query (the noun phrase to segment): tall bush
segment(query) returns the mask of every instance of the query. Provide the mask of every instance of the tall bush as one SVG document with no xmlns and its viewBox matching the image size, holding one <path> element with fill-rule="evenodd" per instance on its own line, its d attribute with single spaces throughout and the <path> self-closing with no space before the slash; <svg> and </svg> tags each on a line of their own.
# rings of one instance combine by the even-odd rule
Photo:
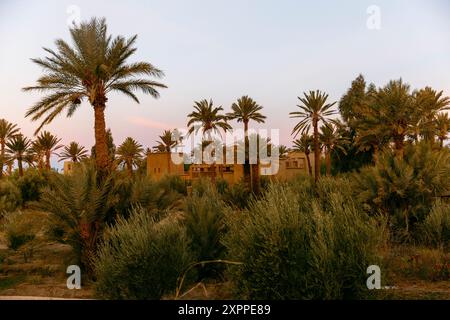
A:
<svg viewBox="0 0 450 320">
<path fill-rule="evenodd" d="M 120 217 L 115 226 L 107 229 L 97 255 L 93 262 L 97 279 L 96 286 L 96 292 L 100 297 L 112 299 L 159 299 L 164 295 L 175 290 L 178 277 L 193 260 L 192 256 L 189 250 L 189 241 L 184 228 L 175 217 L 168 217 L 160 221 L 156 220 L 140 207 L 133 211 L 128 219 Z"/>
<path fill-rule="evenodd" d="M 12 181 L 5 179 L 0 180 L 0 213 L 11 212 L 18 208 L 22 203 L 22 199 L 20 191 L 17 187 Z"/>
<path fill-rule="evenodd" d="M 250 208 L 242 213 L 233 212 L 227 215 L 227 224 L 229 231 L 223 240 L 229 252 L 229 259 L 242 262 L 243 266 L 233 267 L 230 273 L 240 296 L 252 299 L 330 299 L 361 298 L 367 296 L 366 277 L 366 269 L 370 265 L 379 263 L 375 253 L 376 247 L 382 234 L 373 220 L 360 211 L 354 202 L 338 191 L 347 187 L 333 189 L 324 185 L 318 188 L 327 191 L 320 196 L 327 199 L 327 205 L 316 195 L 311 195 L 312 187 L 305 179 L 293 184 L 272 184 L 263 199 L 250 204 Z M 331 179 L 324 179 L 318 183 L 329 184 Z M 297 189 L 299 182 L 308 188 Z"/>
</svg>

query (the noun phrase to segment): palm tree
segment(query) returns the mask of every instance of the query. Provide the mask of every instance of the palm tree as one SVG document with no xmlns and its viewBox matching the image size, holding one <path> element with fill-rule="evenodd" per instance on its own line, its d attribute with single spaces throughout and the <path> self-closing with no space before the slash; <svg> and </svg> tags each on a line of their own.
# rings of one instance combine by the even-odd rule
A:
<svg viewBox="0 0 450 320">
<path fill-rule="evenodd" d="M 37 151 L 42 153 L 45 159 L 45 166 L 48 171 L 51 167 L 50 161 L 51 155 L 55 153 L 59 149 L 63 146 L 58 144 L 61 140 L 54 135 L 47 131 L 44 131 L 39 135 L 33 143 L 33 148 Z"/>
<path fill-rule="evenodd" d="M 336 111 L 331 109 L 337 102 L 327 103 L 328 98 L 328 94 L 325 93 L 318 90 L 307 93 L 304 93 L 304 97 L 298 97 L 301 103 L 300 105 L 297 105 L 302 111 L 290 112 L 291 118 L 301 118 L 300 122 L 297 123 L 291 134 L 295 134 L 294 138 L 300 133 L 308 133 L 312 125 L 313 128 L 314 159 L 315 182 L 319 177 L 319 160 L 320 156 L 319 135 L 319 121 L 326 125 L 329 120 L 328 118 L 336 113 Z"/>
<path fill-rule="evenodd" d="M 279 153 L 279 158 L 282 159 L 286 159 L 290 150 L 287 146 L 283 145 L 281 145 L 278 147 Z"/>
<path fill-rule="evenodd" d="M 220 112 L 224 110 L 221 106 L 217 107 L 214 106 L 212 99 L 208 102 L 205 98 L 204 100 L 194 102 L 194 111 L 188 115 L 189 120 L 187 126 L 189 127 L 188 134 L 197 133 L 200 129 L 204 138 L 206 133 L 207 141 L 213 141 L 212 132 L 220 134 L 220 130 L 225 131 L 231 129 L 231 126 L 227 123 L 228 117 Z M 213 182 L 215 182 L 215 163 L 212 163 L 212 169 L 213 173 L 212 178 Z M 195 125 L 199 123 L 199 126 Z"/>
<path fill-rule="evenodd" d="M 340 135 L 339 131 L 331 124 L 328 124 L 321 127 L 320 142 L 325 149 L 326 169 L 327 176 L 331 175 L 331 155 L 334 151 L 339 149 L 343 154 L 346 154 L 346 150 L 343 145 L 349 141 Z"/>
<path fill-rule="evenodd" d="M 407 134 L 409 125 L 413 122 L 414 108 L 414 101 L 412 96 L 410 93 L 410 86 L 401 80 L 391 81 L 375 95 L 374 103 L 371 107 L 371 110 L 376 109 L 375 118 L 373 117 L 368 121 L 373 121 L 378 130 L 385 133 L 393 141 L 396 154 L 399 159 L 403 158 L 404 145 L 404 141 Z M 370 119 L 371 114 L 369 114 Z"/>
<path fill-rule="evenodd" d="M 118 164 L 124 164 L 128 172 L 129 176 L 132 176 L 133 172 L 133 166 L 137 166 L 142 158 L 142 153 L 144 152 L 144 148 L 137 141 L 130 137 L 128 137 L 119 147 L 117 151 L 118 159 L 117 157 Z"/>
<path fill-rule="evenodd" d="M 434 141 L 435 131 L 435 119 L 438 113 L 442 111 L 448 110 L 450 106 L 450 98 L 443 95 L 443 91 L 438 92 L 427 86 L 426 88 L 416 91 L 413 94 L 415 110 L 414 116 L 419 116 L 418 124 L 418 130 L 423 138 L 428 141 Z"/>
<path fill-rule="evenodd" d="M 450 119 L 448 114 L 446 113 L 440 113 L 436 116 L 435 120 L 435 124 L 436 128 L 437 136 L 440 142 L 440 146 L 443 147 L 444 143 L 448 136 L 448 134 L 450 130 Z"/>
<path fill-rule="evenodd" d="M 3 174 L 3 169 L 5 162 L 5 154 L 6 142 L 13 137 L 19 133 L 19 129 L 16 125 L 11 123 L 4 119 L 0 119 L 0 146 L 1 150 L 0 159 L 0 179 L 2 178 Z"/>
<path fill-rule="evenodd" d="M 170 130 L 164 130 L 163 134 L 159 136 L 160 139 L 161 140 L 157 141 L 157 145 L 153 147 L 154 150 L 160 152 L 166 152 L 170 153 L 174 147 L 175 147 L 180 143 L 182 139 L 181 137 L 176 141 L 172 140 L 174 137 L 174 132 Z"/>
<path fill-rule="evenodd" d="M 19 172 L 19 176 L 23 176 L 23 161 L 26 156 L 28 151 L 31 144 L 30 140 L 21 134 L 17 135 L 13 136 L 10 140 L 6 142 L 6 147 L 7 147 L 6 151 L 8 154 L 11 160 L 16 160 L 18 165 Z"/>
<path fill-rule="evenodd" d="M 231 120 L 235 119 L 239 122 L 243 122 L 244 126 L 245 150 L 244 175 L 244 179 L 250 187 L 255 193 L 259 193 L 259 176 L 258 163 L 254 166 L 249 164 L 249 143 L 248 136 L 249 122 L 254 121 L 258 123 L 264 123 L 266 118 L 265 116 L 260 113 L 263 107 L 257 104 L 253 99 L 248 96 L 243 96 L 231 105 L 232 112 L 227 114 L 227 117 Z M 257 156 L 257 163 L 259 159 Z"/>
<path fill-rule="evenodd" d="M 80 162 L 84 159 L 87 158 L 87 151 L 84 146 L 79 145 L 79 143 L 72 141 L 68 146 L 64 146 L 64 147 L 63 151 L 59 154 L 60 160 L 58 161 L 69 160 L 75 163 Z"/>
<path fill-rule="evenodd" d="M 313 139 L 309 134 L 305 133 L 303 133 L 300 138 L 293 141 L 293 150 L 296 151 L 304 153 L 306 157 L 309 175 L 312 176 L 312 168 L 310 158 L 311 148 L 313 144 Z"/>
<path fill-rule="evenodd" d="M 38 79 L 36 86 L 23 88 L 27 91 L 43 91 L 49 94 L 29 109 L 26 114 L 27 117 L 31 116 L 33 121 L 44 118 L 37 131 L 50 122 L 61 113 L 65 111 L 70 118 L 85 98 L 92 105 L 94 112 L 96 162 L 100 181 L 108 173 L 111 160 L 108 153 L 105 116 L 104 115 L 109 92 L 121 92 L 138 103 L 140 102 L 134 92 L 139 90 L 158 99 L 159 94 L 156 88 L 167 88 L 164 84 L 139 77 L 144 76 L 162 78 L 163 72 L 149 63 L 141 62 L 127 64 L 127 60 L 137 50 L 134 46 L 137 36 L 126 39 L 120 35 L 113 39 L 108 33 L 105 19 L 92 18 L 89 22 L 85 22 L 71 28 L 70 32 L 74 45 L 72 47 L 62 39 L 55 41 L 57 50 L 44 49 L 50 55 L 43 59 L 33 59 L 32 61 L 45 69 L 46 73 Z"/>
</svg>

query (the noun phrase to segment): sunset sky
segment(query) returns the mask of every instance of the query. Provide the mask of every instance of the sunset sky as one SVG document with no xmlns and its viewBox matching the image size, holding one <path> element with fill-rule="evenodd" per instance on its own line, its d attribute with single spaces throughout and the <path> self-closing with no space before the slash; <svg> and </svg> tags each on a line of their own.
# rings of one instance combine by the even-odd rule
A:
<svg viewBox="0 0 450 320">
<path fill-rule="evenodd" d="M 21 92 L 22 87 L 34 84 L 42 70 L 29 59 L 44 56 L 43 47 L 54 48 L 54 40 L 58 38 L 69 40 L 68 21 L 71 15 L 68 9 L 72 5 L 80 9 L 82 21 L 94 16 L 107 18 L 110 34 L 130 36 L 138 33 L 137 52 L 132 61 L 142 60 L 150 62 L 164 71 L 166 75 L 163 81 L 169 88 L 161 91 L 161 96 L 158 100 L 138 94 L 141 100 L 140 106 L 124 96 L 111 95 L 107 107 L 107 126 L 111 128 L 117 146 L 128 136 L 132 136 L 146 146 L 152 147 L 164 129 L 184 127 L 195 100 L 212 98 L 217 105 L 222 105 L 227 112 L 233 102 L 242 95 L 249 95 L 264 107 L 267 123 L 258 127 L 281 129 L 281 143 L 290 145 L 290 132 L 295 122 L 288 114 L 296 108 L 297 98 L 304 90 L 319 89 L 329 92 L 331 101 L 337 101 L 360 72 L 369 81 L 381 86 L 391 79 L 402 78 L 414 88 L 431 86 L 450 95 L 450 5 L 448 1 L 396 1 L 378 0 L 317 1 L 257 0 L 125 1 L 16 1 L 0 0 L 0 117 L 18 124 L 24 134 L 31 137 L 38 124 L 24 118 L 25 111 L 42 95 Z M 74 139 L 90 149 L 94 142 L 92 109 L 86 102 L 70 120 L 62 116 L 45 128 L 61 137 L 65 145 Z M 381 9 L 380 31 L 367 28 L 367 7 L 376 5 Z"/>
</svg>

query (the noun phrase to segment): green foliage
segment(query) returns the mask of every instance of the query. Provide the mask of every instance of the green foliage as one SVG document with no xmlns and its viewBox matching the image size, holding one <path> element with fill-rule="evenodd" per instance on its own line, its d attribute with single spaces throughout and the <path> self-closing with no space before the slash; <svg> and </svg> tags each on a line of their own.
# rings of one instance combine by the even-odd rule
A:
<svg viewBox="0 0 450 320">
<path fill-rule="evenodd" d="M 98 251 L 94 264 L 97 278 L 96 287 L 97 294 L 102 298 L 117 299 L 160 299 L 163 295 L 175 290 L 178 277 L 193 260 L 192 256 L 189 250 L 189 240 L 183 227 L 174 217 L 169 217 L 160 221 L 156 220 L 143 209 L 139 208 L 133 211 L 129 219 L 119 218 L 116 225 L 106 230 L 104 239 Z"/>
<path fill-rule="evenodd" d="M 355 194 L 364 205 L 366 211 L 372 214 L 382 213 L 390 217 L 396 237 L 400 240 L 410 240 L 418 232 L 414 232 L 419 222 L 423 222 L 429 213 L 435 197 L 447 194 L 450 190 L 450 154 L 448 150 L 433 150 L 428 143 L 421 143 L 416 146 L 410 145 L 405 149 L 404 160 L 400 160 L 387 150 L 380 158 L 376 167 L 368 167 L 363 169 L 360 174 L 355 174 Z"/>
<path fill-rule="evenodd" d="M 185 218 L 185 223 L 188 235 L 191 240 L 191 247 L 198 262 L 203 261 L 215 260 L 223 258 L 224 250 L 224 246 L 219 242 L 224 232 L 224 226 L 223 217 L 224 205 L 215 189 L 211 185 L 206 189 L 194 189 L 192 195 L 186 199 Z M 222 268 L 215 265 L 206 265 L 200 268 L 200 278 L 213 275 Z"/>
<path fill-rule="evenodd" d="M 422 230 L 425 243 L 436 246 L 437 247 L 450 248 L 450 205 L 438 199 L 434 204 L 429 215 L 425 219 L 422 226 Z"/>
<path fill-rule="evenodd" d="M 367 294 L 366 281 L 366 266 L 378 263 L 375 254 L 376 245 L 383 234 L 376 226 L 373 220 L 361 212 L 349 195 L 340 193 L 340 189 L 349 190 L 348 181 L 342 180 L 338 182 L 328 179 L 319 180 L 319 196 L 313 196 L 313 188 L 308 179 L 300 179 L 291 184 L 272 184 L 263 199 L 251 203 L 249 209 L 241 213 L 231 213 L 226 217 L 229 231 L 223 240 L 229 251 L 229 259 L 245 263 L 232 269 L 231 274 L 238 292 L 244 297 L 252 299 L 327 299 L 360 298 Z"/>
<path fill-rule="evenodd" d="M 17 250 L 24 245 L 29 242 L 35 239 L 35 229 L 33 225 L 33 221 L 25 219 L 23 212 L 11 212 L 5 215 L 5 220 L 3 228 L 5 232 L 8 246 L 10 249 Z"/>
<path fill-rule="evenodd" d="M 41 192 L 44 187 L 48 185 L 48 176 L 52 174 L 51 172 L 41 172 L 36 169 L 30 168 L 25 171 L 23 176 L 17 178 L 16 183 L 21 192 L 22 198 L 24 203 L 32 201 L 38 201 L 40 197 Z"/>
<path fill-rule="evenodd" d="M 5 212 L 9 212 L 13 211 L 19 207 L 22 203 L 22 198 L 20 190 L 17 187 L 12 181 L 3 179 L 4 180 L 0 180 L 0 213 Z"/>
</svg>

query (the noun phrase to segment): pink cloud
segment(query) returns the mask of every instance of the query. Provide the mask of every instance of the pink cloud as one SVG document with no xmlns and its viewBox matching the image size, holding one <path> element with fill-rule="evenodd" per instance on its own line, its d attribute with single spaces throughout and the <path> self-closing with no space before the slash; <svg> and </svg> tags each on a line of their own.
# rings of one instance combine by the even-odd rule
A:
<svg viewBox="0 0 450 320">
<path fill-rule="evenodd" d="M 140 126 L 151 128 L 162 129 L 166 130 L 167 129 L 173 129 L 178 127 L 177 125 L 171 124 L 155 121 L 147 118 L 139 117 L 129 117 L 128 120 L 131 123 Z"/>
</svg>

